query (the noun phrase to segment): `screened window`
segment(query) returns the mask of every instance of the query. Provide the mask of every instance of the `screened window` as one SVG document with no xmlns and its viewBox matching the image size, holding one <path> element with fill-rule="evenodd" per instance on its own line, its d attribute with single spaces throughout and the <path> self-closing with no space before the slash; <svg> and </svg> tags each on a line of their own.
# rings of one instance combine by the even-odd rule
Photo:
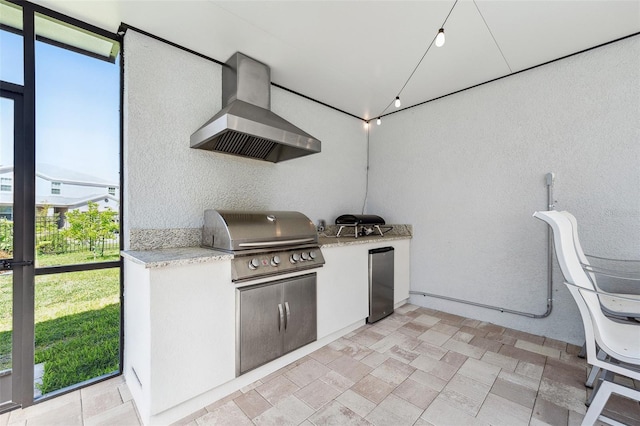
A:
<svg viewBox="0 0 640 426">
<path fill-rule="evenodd" d="M 62 184 L 59 182 L 51 182 L 51 194 L 54 195 L 60 195 L 61 193 L 61 188 Z"/>
<path fill-rule="evenodd" d="M 0 191 L 5 192 L 11 192 L 13 189 L 12 178 L 3 177 L 1 178 L 0 179 Z"/>
</svg>

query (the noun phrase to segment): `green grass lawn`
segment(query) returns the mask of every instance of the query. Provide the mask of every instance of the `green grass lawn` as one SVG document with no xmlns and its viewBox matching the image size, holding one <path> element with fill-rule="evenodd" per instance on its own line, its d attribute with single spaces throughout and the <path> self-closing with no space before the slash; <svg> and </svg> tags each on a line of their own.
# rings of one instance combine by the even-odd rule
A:
<svg viewBox="0 0 640 426">
<path fill-rule="evenodd" d="M 45 362 L 45 371 L 41 388 L 43 394 L 95 377 L 118 370 L 120 329 L 120 289 L 119 268 L 36 276 L 35 283 L 35 363 Z M 11 333 L 12 276 L 3 274 L 0 278 L 0 371 L 10 367 Z M 38 256 L 38 266 L 45 266 L 93 262 L 92 253 L 84 253 Z M 98 257 L 98 261 L 118 260 L 118 251 L 113 251 L 107 259 Z"/>
</svg>

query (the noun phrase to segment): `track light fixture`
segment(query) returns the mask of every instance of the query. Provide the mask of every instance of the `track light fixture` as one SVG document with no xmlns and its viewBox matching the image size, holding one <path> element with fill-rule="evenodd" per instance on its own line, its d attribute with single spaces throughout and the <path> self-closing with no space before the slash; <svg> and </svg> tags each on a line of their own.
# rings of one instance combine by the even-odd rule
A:
<svg viewBox="0 0 640 426">
<path fill-rule="evenodd" d="M 437 35 L 435 39 L 435 43 L 436 47 L 442 47 L 445 43 L 445 37 L 444 28 L 440 28 Z"/>
</svg>

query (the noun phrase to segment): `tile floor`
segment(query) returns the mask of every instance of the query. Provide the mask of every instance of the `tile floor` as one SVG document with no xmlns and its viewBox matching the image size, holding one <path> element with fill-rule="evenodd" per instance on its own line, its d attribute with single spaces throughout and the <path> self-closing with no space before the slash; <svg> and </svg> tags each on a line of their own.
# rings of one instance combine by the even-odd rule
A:
<svg viewBox="0 0 640 426">
<path fill-rule="evenodd" d="M 579 425 L 584 415 L 587 390 L 584 386 L 587 372 L 586 362 L 576 356 L 580 348 L 559 341 L 412 305 L 404 305 L 389 317 L 373 325 L 366 325 L 276 372 L 219 401 L 214 402 L 180 421 L 176 425 L 447 425 Z M 115 378 L 26 409 L 0 415 L 0 426 L 16 425 L 138 425 L 139 419 L 123 378 Z M 636 402 L 619 397 L 609 401 L 607 414 L 629 425 L 640 425 L 640 405 Z"/>
</svg>

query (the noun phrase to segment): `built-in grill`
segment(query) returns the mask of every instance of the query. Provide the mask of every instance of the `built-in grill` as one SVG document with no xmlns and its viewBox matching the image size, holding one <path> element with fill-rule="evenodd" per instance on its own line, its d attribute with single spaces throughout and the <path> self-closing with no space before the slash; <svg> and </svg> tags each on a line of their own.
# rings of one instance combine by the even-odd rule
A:
<svg viewBox="0 0 640 426">
<path fill-rule="evenodd" d="M 304 214 L 293 211 L 238 211 L 209 209 L 205 211 L 202 238 L 202 246 L 235 254 L 232 263 L 232 281 L 239 282 L 320 267 L 325 263 L 318 242 L 318 236 L 313 222 Z"/>
</svg>

